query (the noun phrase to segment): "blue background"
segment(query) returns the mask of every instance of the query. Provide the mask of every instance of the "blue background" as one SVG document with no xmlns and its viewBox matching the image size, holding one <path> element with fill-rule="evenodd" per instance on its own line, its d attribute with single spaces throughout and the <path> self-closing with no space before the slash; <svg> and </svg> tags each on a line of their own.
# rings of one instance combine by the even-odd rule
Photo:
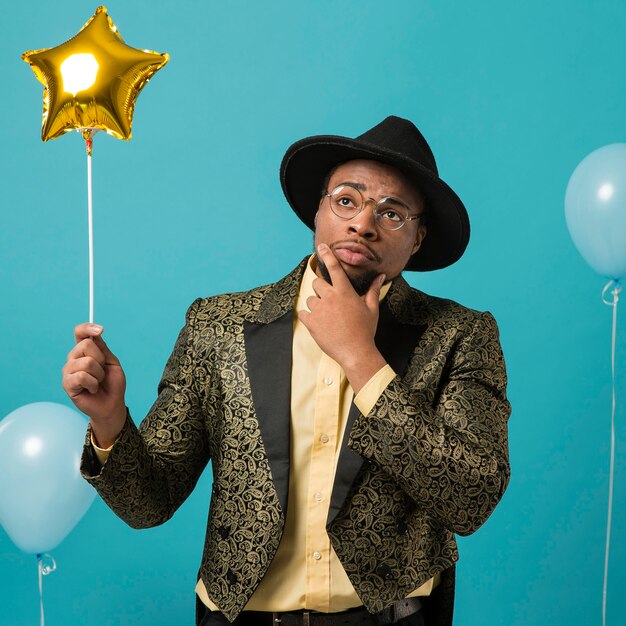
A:
<svg viewBox="0 0 626 626">
<path fill-rule="evenodd" d="M 472 221 L 472 240 L 463 261 L 441 272 L 405 275 L 413 286 L 494 313 L 499 323 L 510 377 L 512 482 L 502 502 L 487 524 L 471 537 L 461 539 L 455 625 L 600 624 L 608 477 L 610 398 L 610 309 L 599 301 L 604 280 L 587 267 L 571 243 L 562 211 L 568 177 L 586 154 L 603 145 L 626 140 L 625 3 L 621 0 L 598 3 L 577 0 L 467 3 L 451 0 L 311 2 L 149 2 L 129 0 L 108 2 L 109 13 L 129 45 L 170 52 L 172 60 L 143 91 L 136 107 L 132 140 L 126 144 L 100 133 L 94 141 L 94 198 L 96 245 L 96 318 L 128 374 L 128 405 L 139 422 L 153 401 L 159 377 L 190 302 L 197 296 L 248 288 L 280 278 L 311 250 L 311 234 L 290 211 L 281 193 L 277 167 L 290 143 L 309 134 L 359 134 L 391 113 L 413 119 L 432 144 L 442 175 L 467 203 Z M 39 138 L 42 88 L 19 55 L 25 50 L 58 45 L 76 33 L 97 7 L 94 3 L 40 0 L 4 5 L 0 43 L 2 199 L 0 221 L 0 417 L 26 403 L 45 400 L 69 404 L 60 386 L 60 371 L 72 343 L 72 326 L 87 318 L 86 172 L 83 142 L 74 134 L 43 144 Z M 99 499 L 54 554 L 60 568 L 44 582 L 48 626 L 193 624 L 195 574 L 200 561 L 211 477 L 207 471 L 194 493 L 165 527 L 138 532 L 125 526 Z M 618 341 L 618 429 L 614 520 L 609 592 L 609 624 L 624 624 L 626 537 L 625 327 L 623 314 Z M 0 529 L 0 624 L 36 624 L 38 605 L 35 557 L 21 553 Z"/>
</svg>

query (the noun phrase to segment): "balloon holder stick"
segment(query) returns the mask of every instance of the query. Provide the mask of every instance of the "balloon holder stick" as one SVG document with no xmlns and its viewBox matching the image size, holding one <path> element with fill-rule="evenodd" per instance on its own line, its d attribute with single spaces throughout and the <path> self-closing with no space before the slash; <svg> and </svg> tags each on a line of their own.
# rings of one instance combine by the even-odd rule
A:
<svg viewBox="0 0 626 626">
<path fill-rule="evenodd" d="M 611 364 L 612 400 L 611 419 L 610 456 L 607 525 L 606 533 L 602 607 L 602 625 L 606 626 L 606 615 L 608 580 L 608 569 L 609 565 L 613 496 L 615 453 L 615 424 L 616 402 L 615 365 L 615 360 L 617 329 L 617 315 L 619 296 L 622 289 L 620 280 L 611 280 L 604 287 L 601 295 L 603 303 L 613 308 L 612 323 Z M 613 297 L 611 301 L 606 297 L 609 291 Z"/>
<path fill-rule="evenodd" d="M 88 234 L 89 256 L 89 322 L 94 324 L 94 255 L 93 232 L 93 214 L 92 191 L 92 163 L 93 137 L 98 129 L 81 129 L 85 140 L 87 159 L 87 183 L 88 205 Z"/>
</svg>

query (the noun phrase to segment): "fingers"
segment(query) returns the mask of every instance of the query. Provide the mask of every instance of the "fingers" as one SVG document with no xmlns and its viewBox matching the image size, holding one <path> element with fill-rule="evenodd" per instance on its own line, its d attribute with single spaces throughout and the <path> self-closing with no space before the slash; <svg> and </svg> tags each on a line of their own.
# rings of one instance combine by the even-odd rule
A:
<svg viewBox="0 0 626 626">
<path fill-rule="evenodd" d="M 101 326 L 89 323 L 85 323 L 75 327 L 74 336 L 77 343 L 67 356 L 67 361 L 62 371 L 63 379 L 62 386 L 72 399 L 86 390 L 91 394 L 96 394 L 106 376 L 106 366 L 112 364 L 119 365 L 119 361 L 111 352 L 101 336 L 103 330 Z"/>
<path fill-rule="evenodd" d="M 104 356 L 107 364 L 113 364 L 118 365 L 120 364 L 119 360 L 111 351 L 108 346 L 100 336 L 93 337 L 93 342 L 100 350 Z"/>
<path fill-rule="evenodd" d="M 318 254 L 321 260 L 322 260 L 328 271 L 334 286 L 344 285 L 350 285 L 349 279 L 340 264 L 338 260 L 327 244 L 320 244 L 317 249 Z"/>
<path fill-rule="evenodd" d="M 320 298 L 317 296 L 309 296 L 306 300 L 306 304 L 308 311 L 306 312 L 310 312 L 314 311 L 315 307 L 320 303 Z"/>
<path fill-rule="evenodd" d="M 76 345 L 68 355 L 67 360 L 84 356 L 91 356 L 97 360 L 102 364 L 119 364 L 119 360 L 110 350 L 106 343 L 101 336 L 103 332 L 103 327 L 95 324 L 85 323 L 76 326 L 74 330 L 74 336 L 76 341 Z"/>
<path fill-rule="evenodd" d="M 100 336 L 103 331 L 103 327 L 95 324 L 89 323 L 78 324 L 74 329 L 74 334 L 75 342 L 78 343 L 86 338 Z"/>
<path fill-rule="evenodd" d="M 99 346 L 91 338 L 87 338 L 74 346 L 67 356 L 67 362 L 86 357 L 90 357 L 96 361 L 103 367 L 106 363 L 106 359 L 105 355 Z"/>
<path fill-rule="evenodd" d="M 66 372 L 64 367 L 63 380 L 62 386 L 70 398 L 73 398 L 79 395 L 85 390 L 92 394 L 97 393 L 100 385 L 100 383 L 96 378 L 86 371 L 77 371 L 72 373 Z"/>
<path fill-rule="evenodd" d="M 106 380 L 106 367 L 112 363 L 97 345 L 91 337 L 80 341 L 68 355 L 67 361 L 62 371 L 62 385 L 68 395 L 73 399 L 85 390 L 92 394 L 96 394 L 99 390 L 101 384 Z M 115 359 L 116 364 L 120 362 Z M 101 339 L 96 337 L 96 341 Z"/>
<path fill-rule="evenodd" d="M 318 297 L 322 297 L 327 294 L 331 292 L 334 287 L 328 283 L 325 279 L 319 278 L 315 278 L 312 283 L 313 290 Z"/>
<path fill-rule="evenodd" d="M 378 309 L 379 303 L 380 292 L 386 278 L 384 274 L 380 274 L 373 280 L 367 292 L 364 297 L 365 303 L 370 310 Z"/>
<path fill-rule="evenodd" d="M 315 306 L 319 303 L 320 299 L 332 293 L 334 287 L 328 283 L 325 279 L 319 278 L 315 278 L 312 283 L 312 287 L 316 295 L 310 296 L 306 299 L 306 304 L 309 311 L 312 311 Z"/>
<path fill-rule="evenodd" d="M 304 310 L 300 310 L 296 312 L 298 318 L 304 325 L 307 329 L 310 329 L 309 325 L 309 321 L 311 314 L 309 311 Z"/>
<path fill-rule="evenodd" d="M 105 371 L 104 366 L 92 357 L 87 356 L 68 361 L 64 367 L 64 372 L 70 375 L 83 371 L 88 374 L 98 382 L 102 382 L 105 377 Z"/>
</svg>

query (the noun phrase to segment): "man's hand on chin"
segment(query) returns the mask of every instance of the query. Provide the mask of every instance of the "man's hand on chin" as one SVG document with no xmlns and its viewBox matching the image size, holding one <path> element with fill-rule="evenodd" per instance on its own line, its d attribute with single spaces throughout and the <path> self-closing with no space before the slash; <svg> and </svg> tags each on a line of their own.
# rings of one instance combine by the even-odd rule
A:
<svg viewBox="0 0 626 626">
<path fill-rule="evenodd" d="M 379 298 L 380 290 L 385 278 L 383 274 L 374 279 L 368 291 L 362 297 L 357 294 L 336 257 L 326 244 L 320 244 L 316 252 L 328 270 L 332 281 L 332 285 L 321 278 L 314 279 L 313 286 L 316 295 L 306 299 L 309 311 L 303 310 L 297 312 L 299 318 L 321 349 L 342 367 L 356 395 L 368 380 L 386 364 L 384 359 L 376 347 L 374 341 L 379 315 Z"/>
</svg>

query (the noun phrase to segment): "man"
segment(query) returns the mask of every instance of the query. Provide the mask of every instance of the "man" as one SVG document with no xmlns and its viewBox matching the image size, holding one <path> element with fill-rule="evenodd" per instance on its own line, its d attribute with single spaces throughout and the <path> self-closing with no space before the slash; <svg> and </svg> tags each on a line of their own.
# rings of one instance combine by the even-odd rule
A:
<svg viewBox="0 0 626 626">
<path fill-rule="evenodd" d="M 454 535 L 474 532 L 493 511 L 508 483 L 506 374 L 493 317 L 410 289 L 400 271 L 445 268 L 462 256 L 469 238 L 468 216 L 458 196 L 440 179 L 428 144 L 411 122 L 391 116 L 356 139 L 332 136 L 311 137 L 291 145 L 281 165 L 281 184 L 291 207 L 315 233 L 315 253 L 279 282 L 248 291 L 194 301 L 160 382 L 158 398 L 138 431 L 126 412 L 123 369 L 102 339 L 102 327 L 86 324 L 76 327 L 76 344 L 64 369 L 64 387 L 78 408 L 91 417 L 81 470 L 115 512 L 133 527 L 147 527 L 165 522 L 190 493 L 207 462 L 212 459 L 214 480 L 206 542 L 198 579 L 197 624 L 293 624 L 331 626 L 338 624 L 451 625 L 457 550 Z"/>
</svg>

